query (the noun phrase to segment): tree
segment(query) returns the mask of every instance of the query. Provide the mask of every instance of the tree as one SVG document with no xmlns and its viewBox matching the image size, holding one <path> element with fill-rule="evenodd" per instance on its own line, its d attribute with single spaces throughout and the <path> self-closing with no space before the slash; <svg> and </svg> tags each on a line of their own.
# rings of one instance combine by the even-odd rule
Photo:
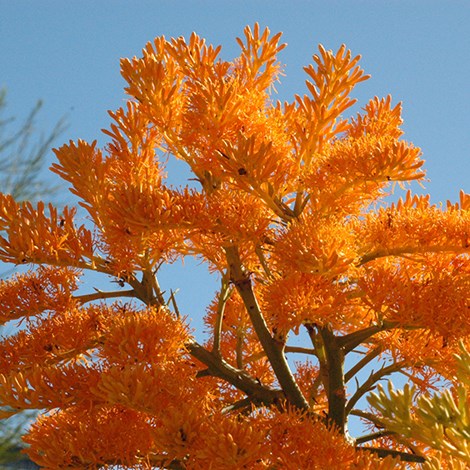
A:
<svg viewBox="0 0 470 470">
<path fill-rule="evenodd" d="M 142 57 L 122 60 L 122 72 L 130 97 L 125 107 L 110 113 L 114 123 L 104 132 L 111 140 L 104 150 L 80 140 L 59 147 L 52 170 L 68 182 L 94 226 L 74 223 L 75 209 L 16 202 L 10 195 L 0 195 L 0 259 L 32 268 L 0 284 L 1 320 L 24 319 L 27 329 L 2 341 L 0 359 L 0 399 L 6 415 L 22 409 L 46 410 L 25 436 L 31 458 L 45 468 L 95 468 L 112 464 L 130 468 L 316 468 L 320 469 L 465 468 L 469 463 L 469 379 L 468 370 L 470 266 L 470 197 L 461 191 L 459 203 L 436 206 L 409 191 L 395 203 L 386 202 L 391 187 L 424 178 L 420 149 L 402 139 L 400 105 L 391 106 L 391 98 L 373 98 L 355 118 L 343 115 L 355 103 L 350 94 L 354 86 L 368 78 L 344 45 L 335 54 L 320 47 L 313 64 L 306 67 L 308 95 L 295 96 L 293 103 L 276 103 L 271 95 L 282 68 L 277 59 L 281 35 L 246 27 L 239 57 L 230 62 L 219 59 L 219 51 L 193 33 L 190 40 L 157 38 L 145 47 Z M 209 340 L 198 340 L 178 308 L 174 286 L 160 286 L 159 268 L 187 256 L 202 260 L 220 281 L 220 289 L 204 316 Z M 166 163 L 171 156 L 186 161 L 200 186 L 175 188 L 166 182 Z M 115 278 L 120 290 L 77 293 L 80 277 L 88 270 Z M 346 428 L 351 415 L 363 418 L 373 432 L 353 439 Z M 409 381 L 404 390 L 376 388 L 379 382 L 400 371 Z M 311 345 L 291 347 L 289 337 L 304 332 Z M 302 359 L 294 368 L 286 356 L 300 352 Z M 362 397 L 369 397 L 370 409 L 357 405 Z M 361 372 L 374 363 L 376 369 L 364 376 Z M 438 433 L 421 432 L 432 425 Z"/>
<path fill-rule="evenodd" d="M 65 119 L 61 119 L 46 137 L 36 138 L 35 131 L 37 117 L 42 107 L 42 101 L 38 101 L 32 109 L 24 122 L 16 130 L 12 130 L 10 125 L 14 123 L 15 118 L 9 117 L 0 120 L 0 153 L 1 157 L 0 166 L 0 186 L 3 192 L 11 195 L 18 200 L 30 200 L 54 193 L 57 189 L 40 180 L 40 172 L 44 167 L 46 157 L 52 144 L 63 131 L 65 127 Z M 0 114 L 6 109 L 6 90 L 0 90 Z M 34 135 L 34 142 L 30 141 Z"/>
</svg>

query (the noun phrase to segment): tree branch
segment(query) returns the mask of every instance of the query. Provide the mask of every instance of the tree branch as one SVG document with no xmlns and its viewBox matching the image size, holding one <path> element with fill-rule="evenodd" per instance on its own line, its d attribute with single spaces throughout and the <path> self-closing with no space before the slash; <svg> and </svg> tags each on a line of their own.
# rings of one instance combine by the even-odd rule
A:
<svg viewBox="0 0 470 470">
<path fill-rule="evenodd" d="M 233 411 L 235 411 L 246 408 L 250 408 L 251 409 L 252 400 L 248 397 L 227 406 L 226 407 L 222 409 L 222 413 L 229 413 Z"/>
<path fill-rule="evenodd" d="M 346 417 L 345 409 L 346 403 L 346 392 L 344 378 L 344 354 L 343 350 L 338 344 L 337 338 L 331 330 L 323 326 L 319 331 L 322 338 L 326 356 L 326 364 L 328 376 L 328 386 L 327 390 L 328 400 L 328 415 L 329 419 L 338 429 L 341 433 L 345 433 Z"/>
<path fill-rule="evenodd" d="M 317 334 L 315 330 L 315 325 L 309 323 L 305 325 L 312 343 L 314 347 L 315 354 L 319 362 L 319 377 L 323 386 L 326 392 L 329 388 L 329 376 L 327 360 L 325 348 L 323 344 L 323 340 L 321 335 Z"/>
<path fill-rule="evenodd" d="M 337 338 L 338 345 L 344 349 L 345 355 L 369 338 L 375 334 L 382 331 L 396 327 L 397 325 L 396 323 L 388 322 L 384 322 L 380 325 L 374 325 L 370 327 L 342 336 Z"/>
<path fill-rule="evenodd" d="M 365 446 L 366 447 L 359 446 L 355 449 L 376 453 L 379 457 L 384 458 L 388 456 L 398 457 L 400 460 L 408 462 L 425 463 L 426 459 L 423 457 L 418 455 L 389 449 L 371 447 Z"/>
<path fill-rule="evenodd" d="M 316 352 L 314 349 L 287 345 L 283 348 L 285 353 L 297 353 L 313 355 L 316 357 Z M 256 361 L 262 358 L 267 356 L 265 351 L 263 350 L 247 357 L 245 360 L 246 363 L 251 363 Z"/>
<path fill-rule="evenodd" d="M 240 370 L 244 368 L 243 361 L 243 349 L 244 333 L 242 329 L 243 328 L 237 327 L 236 334 L 236 346 L 235 350 L 236 354 L 236 362 L 237 366 Z"/>
<path fill-rule="evenodd" d="M 284 397 L 281 390 L 275 390 L 264 386 L 244 371 L 236 369 L 226 362 L 219 356 L 209 351 L 194 341 L 190 341 L 185 345 L 190 354 L 208 367 L 206 374 L 199 375 L 209 375 L 221 378 L 245 393 L 255 404 L 262 404 L 267 406 L 279 403 Z"/>
<path fill-rule="evenodd" d="M 286 345 L 284 349 L 286 351 L 284 352 L 295 353 L 299 353 L 312 355 L 316 355 L 315 349 L 296 346 L 292 346 Z"/>
<path fill-rule="evenodd" d="M 74 297 L 74 299 L 82 305 L 89 302 L 96 300 L 112 298 L 127 297 L 135 297 L 135 292 L 134 288 L 129 290 L 121 291 L 112 291 L 104 292 L 99 290 L 95 293 L 82 295 Z"/>
<path fill-rule="evenodd" d="M 350 415 L 357 416 L 359 417 L 367 420 L 374 424 L 375 426 L 381 429 L 385 429 L 385 424 L 375 415 L 369 412 L 357 409 L 352 409 L 349 413 Z"/>
<path fill-rule="evenodd" d="M 358 362 L 350 369 L 346 372 L 345 377 L 345 381 L 346 383 L 364 367 L 371 361 L 381 354 L 383 351 L 383 346 L 378 346 L 367 354 Z"/>
<path fill-rule="evenodd" d="M 150 270 L 143 271 L 142 279 L 140 282 L 132 273 L 125 281 L 134 289 L 136 297 L 148 306 L 164 306 L 165 302 L 155 274 Z"/>
<path fill-rule="evenodd" d="M 267 355 L 275 374 L 288 401 L 294 406 L 302 410 L 308 410 L 308 403 L 299 388 L 291 372 L 283 352 L 284 344 L 276 340 L 272 336 L 267 326 L 255 296 L 250 277 L 244 270 L 242 266 L 238 250 L 236 246 L 233 246 L 225 248 L 228 265 L 230 270 L 230 277 L 242 299 L 257 335 Z"/>
<path fill-rule="evenodd" d="M 385 431 L 381 431 L 362 436 L 358 438 L 355 439 L 356 446 L 357 445 L 377 439 L 383 437 L 391 435 L 395 435 L 396 433 L 392 431 L 387 431 L 383 430 Z"/>
<path fill-rule="evenodd" d="M 408 255 L 430 253 L 456 253 L 454 254 L 468 253 L 469 249 L 460 245 L 452 245 L 442 246 L 436 245 L 438 246 L 424 246 L 420 247 L 412 246 L 399 247 L 387 249 L 378 250 L 375 252 L 364 255 L 359 261 L 358 266 L 361 266 L 369 262 L 379 258 L 391 256 L 400 256 L 404 257 Z"/>
<path fill-rule="evenodd" d="M 398 371 L 405 365 L 405 361 L 399 361 L 401 362 L 394 363 L 389 366 L 382 368 L 376 372 L 371 374 L 367 380 L 360 386 L 349 400 L 346 406 L 346 414 L 350 414 L 349 413 L 362 396 L 373 388 L 376 382 L 385 376 Z"/>
<path fill-rule="evenodd" d="M 219 295 L 218 302 L 216 323 L 214 327 L 214 335 L 213 350 L 216 354 L 220 355 L 220 340 L 222 329 L 224 312 L 226 303 L 231 293 L 225 274 L 223 274 L 221 282 L 221 291 Z"/>
</svg>

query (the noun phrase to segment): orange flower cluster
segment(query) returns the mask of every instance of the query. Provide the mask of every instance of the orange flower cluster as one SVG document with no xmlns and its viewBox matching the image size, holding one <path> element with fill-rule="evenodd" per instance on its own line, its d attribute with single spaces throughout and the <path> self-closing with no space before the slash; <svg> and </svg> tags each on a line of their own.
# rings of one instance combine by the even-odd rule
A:
<svg viewBox="0 0 470 470">
<path fill-rule="evenodd" d="M 418 262 L 398 263 L 391 266 L 389 261 L 375 263 L 366 269 L 366 274 L 358 281 L 365 297 L 365 301 L 369 303 L 376 313 L 385 320 L 412 327 L 424 328 L 449 340 L 464 338 L 470 335 L 470 327 L 468 320 L 470 281 L 470 259 L 466 256 L 440 256 L 432 255 L 424 255 Z M 423 264 L 428 268 L 424 269 Z"/>
<path fill-rule="evenodd" d="M 21 275 L 19 274 L 15 275 L 8 281 L 0 280 L 0 301 L 2 308 L 0 312 L 0 324 L 3 324 L 11 320 L 28 317 L 39 314 L 46 310 L 65 311 L 73 306 L 72 292 L 77 288 L 78 270 L 67 268 L 58 269 L 42 266 L 36 271 Z"/>
<path fill-rule="evenodd" d="M 145 415 L 132 410 L 117 406 L 109 407 L 98 406 L 93 408 L 83 406 L 57 412 L 41 417 L 33 426 L 25 441 L 31 446 L 30 457 L 43 468 L 53 469 L 66 468 L 97 468 L 101 465 L 106 465 L 110 461 L 115 461 L 115 455 L 120 455 L 119 463 L 136 468 L 150 468 L 148 454 L 152 454 L 153 448 L 152 427 L 146 420 Z"/>
<path fill-rule="evenodd" d="M 372 99 L 355 118 L 344 114 L 355 102 L 350 92 L 367 77 L 344 45 L 335 53 L 322 47 L 306 68 L 308 93 L 283 104 L 273 101 L 274 86 L 283 69 L 276 56 L 283 48 L 280 37 L 258 27 L 245 29 L 239 56 L 230 62 L 220 59 L 220 47 L 209 46 L 194 33 L 189 40 L 157 38 L 143 49 L 142 57 L 122 60 L 121 67 L 129 99 L 124 107 L 109 113 L 113 123 L 104 132 L 110 141 L 103 149 L 80 140 L 58 148 L 52 170 L 67 182 L 91 218 L 92 229 L 75 225 L 75 210 L 18 203 L 10 195 L 0 194 L 0 262 L 29 265 L 31 271 L 0 281 L 0 322 L 23 321 L 23 328 L 0 342 L 0 414 L 5 417 L 24 409 L 45 410 L 25 436 L 29 455 L 44 468 L 98 468 L 110 465 L 125 468 L 233 469 L 243 468 L 368 469 L 420 468 L 424 465 L 465 465 L 454 456 L 438 452 L 397 432 L 396 422 L 391 436 L 380 415 L 358 406 L 379 381 L 399 371 L 424 392 L 457 380 L 455 354 L 470 338 L 470 195 L 461 192 L 459 203 L 436 206 L 411 193 L 391 205 L 384 199 L 394 185 L 424 179 L 420 149 L 402 139 L 401 104 L 392 105 L 391 97 Z M 180 312 L 174 288 L 160 288 L 161 265 L 194 256 L 222 283 L 205 316 L 205 340 L 202 344 L 181 315 L 195 315 L 199 312 Z M 77 283 L 84 270 L 114 276 L 120 290 L 78 292 Z M 167 162 L 174 157 L 186 163 L 194 175 L 192 188 L 167 185 Z M 355 438 L 348 435 L 348 421 L 353 415 L 362 417 L 376 433 Z M 304 334 L 308 345 L 293 344 L 292 335 Z M 303 355 L 293 368 L 289 354 Z M 132 298 L 128 303 L 109 299 Z"/>
<path fill-rule="evenodd" d="M 45 212 L 45 203 L 39 202 L 35 210 L 30 202 L 16 203 L 11 196 L 0 193 L 0 230 L 2 234 L 0 238 L 0 261 L 18 264 L 30 263 L 52 265 L 86 267 L 93 258 L 93 246 L 91 234 L 84 226 L 76 227 L 72 221 L 76 210 L 65 208 L 61 215 L 58 210 L 49 204 L 49 217 Z"/>
</svg>

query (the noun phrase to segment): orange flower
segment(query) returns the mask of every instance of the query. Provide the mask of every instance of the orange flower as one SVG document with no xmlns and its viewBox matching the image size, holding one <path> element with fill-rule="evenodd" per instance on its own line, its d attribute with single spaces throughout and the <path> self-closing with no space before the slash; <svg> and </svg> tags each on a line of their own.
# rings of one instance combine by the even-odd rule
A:
<svg viewBox="0 0 470 470">
<path fill-rule="evenodd" d="M 93 261 L 93 245 L 91 232 L 83 226 L 75 227 L 73 219 L 76 210 L 65 207 L 61 215 L 51 204 L 48 208 L 50 216 L 46 216 L 44 203 L 39 202 L 35 210 L 30 202 L 16 203 L 11 196 L 0 193 L 0 230 L 4 231 L 4 236 L 0 236 L 0 261 L 19 264 L 32 263 L 42 263 L 63 266 L 80 267 L 90 267 Z"/>
<path fill-rule="evenodd" d="M 380 318 L 403 325 L 428 329 L 450 340 L 464 337 L 470 334 L 467 312 L 470 304 L 470 260 L 467 255 L 453 256 L 438 256 L 434 254 L 420 256 L 415 262 L 406 260 L 399 262 L 393 261 L 375 262 L 368 267 L 363 278 L 359 280 L 359 285 L 367 297 L 366 301 L 377 313 Z"/>
<path fill-rule="evenodd" d="M 103 339 L 103 343 L 98 354 L 109 363 L 122 365 L 130 363 L 159 364 L 178 356 L 184 349 L 184 345 L 188 338 L 187 328 L 181 321 L 173 319 L 165 308 L 150 308 L 140 311 L 127 307 L 119 316 L 115 315 L 114 320 Z"/>
<path fill-rule="evenodd" d="M 30 271 L 26 274 L 17 274 L 8 281 L 0 280 L 0 303 L 2 307 L 0 313 L 0 323 L 2 324 L 10 320 L 37 315 L 45 311 L 63 311 L 74 306 L 72 293 L 77 287 L 77 282 L 79 274 L 78 270 L 67 268 L 53 268 L 42 266 L 35 272 Z"/>
<path fill-rule="evenodd" d="M 200 440 L 198 447 L 194 454 L 194 468 L 234 469 L 245 468 L 267 468 L 262 463 L 263 459 L 269 456 L 269 452 L 266 443 L 266 429 L 253 420 L 221 415 L 216 415 L 202 426 Z"/>
<path fill-rule="evenodd" d="M 73 407 L 41 417 L 33 426 L 24 440 L 30 446 L 27 451 L 30 458 L 46 469 L 75 468 L 95 468 L 108 465 L 120 465 L 144 468 L 151 468 L 149 456 L 153 452 L 152 426 L 143 414 L 119 406 L 111 407 L 100 406 L 95 408 L 81 407 Z"/>
<path fill-rule="evenodd" d="M 280 465 L 284 468 L 306 468 L 322 470 L 327 469 L 340 469 L 349 468 L 355 459 L 355 452 L 354 447 L 347 443 L 343 437 L 320 422 L 302 416 L 294 412 L 277 414 L 270 422 L 269 440 L 273 455 L 274 463 Z"/>
</svg>

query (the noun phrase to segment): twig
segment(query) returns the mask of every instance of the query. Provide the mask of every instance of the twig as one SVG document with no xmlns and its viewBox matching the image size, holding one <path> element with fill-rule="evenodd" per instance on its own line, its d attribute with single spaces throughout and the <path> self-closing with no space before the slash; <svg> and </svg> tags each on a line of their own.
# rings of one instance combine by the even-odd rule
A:
<svg viewBox="0 0 470 470">
<path fill-rule="evenodd" d="M 135 292 L 134 288 L 129 290 L 121 291 L 116 291 L 104 292 L 99 290 L 95 293 L 82 295 L 74 297 L 75 300 L 82 305 L 86 303 L 91 301 L 110 298 L 129 297 L 135 297 Z"/>
<path fill-rule="evenodd" d="M 174 309 L 175 314 L 177 319 L 181 318 L 181 316 L 177 304 L 176 300 L 175 295 L 178 291 L 178 288 L 176 291 L 170 290 L 170 296 L 169 301 L 171 301 Z"/>
<path fill-rule="evenodd" d="M 222 411 L 223 414 L 229 413 L 237 410 L 251 406 L 252 402 L 252 400 L 248 397 L 247 397 L 232 404 L 223 408 Z"/>
<path fill-rule="evenodd" d="M 312 355 L 316 356 L 317 353 L 314 349 L 294 346 L 290 346 L 286 345 L 284 348 L 284 352 L 287 353 L 299 353 Z M 245 362 L 248 363 L 254 362 L 262 358 L 267 356 L 265 351 L 263 350 L 259 352 L 254 354 L 246 358 Z"/>
<path fill-rule="evenodd" d="M 257 245 L 255 249 L 255 253 L 256 253 L 265 273 L 269 279 L 274 279 L 274 277 L 267 263 L 262 250 L 261 246 Z"/>
<path fill-rule="evenodd" d="M 405 365 L 405 361 L 399 361 L 401 362 L 394 363 L 389 366 L 382 368 L 376 372 L 371 374 L 367 380 L 360 386 L 349 400 L 346 406 L 346 414 L 350 414 L 349 413 L 360 398 L 374 387 L 377 381 L 378 381 L 385 376 L 398 371 Z"/>
<path fill-rule="evenodd" d="M 294 346 L 285 346 L 284 351 L 290 353 L 299 353 L 312 355 L 316 355 L 315 349 L 302 347 Z"/>
<path fill-rule="evenodd" d="M 236 362 L 237 366 L 241 371 L 244 367 L 243 362 L 243 345 L 244 335 L 243 330 L 239 327 L 238 326 L 236 333 Z"/>
<path fill-rule="evenodd" d="M 354 332 L 344 336 L 338 337 L 338 345 L 344 349 L 345 354 L 351 351 L 362 343 L 369 338 L 379 332 L 396 327 L 396 323 L 386 322 L 380 325 L 374 325 L 370 327 Z"/>
<path fill-rule="evenodd" d="M 383 346 L 379 346 L 372 350 L 350 369 L 346 372 L 345 377 L 345 382 L 347 382 L 372 360 L 381 354 L 383 350 Z"/>
<path fill-rule="evenodd" d="M 220 341 L 222 329 L 224 312 L 226 303 L 231 294 L 227 280 L 227 274 L 223 274 L 221 281 L 221 291 L 219 295 L 217 309 L 217 315 L 216 322 L 214 328 L 214 334 L 213 351 L 220 356 Z"/>
<path fill-rule="evenodd" d="M 325 391 L 329 390 L 328 389 L 328 380 L 326 352 L 324 347 L 323 342 L 321 335 L 317 334 L 316 329 L 316 325 L 308 323 L 304 326 L 306 328 L 313 346 L 314 346 L 314 353 L 317 358 L 319 362 L 320 370 L 320 375 Z"/>
<path fill-rule="evenodd" d="M 385 428 L 385 424 L 374 414 L 358 409 L 352 409 L 349 414 L 354 416 L 358 416 L 359 417 L 367 420 L 374 424 L 377 428 L 383 429 Z"/>
</svg>

